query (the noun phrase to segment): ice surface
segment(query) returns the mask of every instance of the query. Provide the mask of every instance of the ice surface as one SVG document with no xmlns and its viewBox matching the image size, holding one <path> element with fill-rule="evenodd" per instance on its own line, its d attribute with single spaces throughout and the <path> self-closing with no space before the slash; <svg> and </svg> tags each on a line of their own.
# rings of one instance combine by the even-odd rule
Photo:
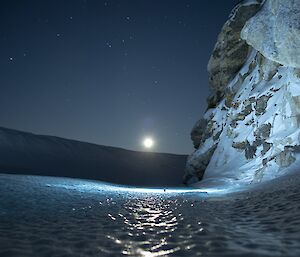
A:
<svg viewBox="0 0 300 257">
<path fill-rule="evenodd" d="M 53 256 L 57 257 L 68 256 L 123 256 L 250 256 L 300 256 L 300 198 L 299 177 L 292 175 L 267 183 L 263 183 L 243 192 L 227 194 L 204 193 L 208 188 L 200 190 L 159 188 L 155 189 L 129 188 L 91 181 L 61 178 L 7 175 L 2 174 L 0 180 L 0 256 L 24 257 L 31 256 Z"/>
</svg>

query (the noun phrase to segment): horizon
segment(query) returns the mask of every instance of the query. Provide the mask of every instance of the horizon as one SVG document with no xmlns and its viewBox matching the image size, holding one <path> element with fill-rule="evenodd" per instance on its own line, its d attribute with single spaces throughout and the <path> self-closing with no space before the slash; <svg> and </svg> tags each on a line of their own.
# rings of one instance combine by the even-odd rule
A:
<svg viewBox="0 0 300 257">
<path fill-rule="evenodd" d="M 133 152 L 142 153 L 162 154 L 171 155 L 184 156 L 188 156 L 188 154 L 173 153 L 167 152 L 159 152 L 151 150 L 143 149 L 139 150 L 135 150 L 124 148 L 117 146 L 107 145 L 103 145 L 91 142 L 86 141 L 82 141 L 65 137 L 56 136 L 54 135 L 40 134 L 27 131 L 17 130 L 19 129 L 14 129 L 6 127 L 0 126 L 0 130 L 2 129 L 16 132 L 33 135 L 34 136 L 41 137 L 56 138 L 60 140 L 64 140 L 76 142 L 80 143 L 93 145 L 101 147 L 118 149 L 121 150 Z"/>
</svg>

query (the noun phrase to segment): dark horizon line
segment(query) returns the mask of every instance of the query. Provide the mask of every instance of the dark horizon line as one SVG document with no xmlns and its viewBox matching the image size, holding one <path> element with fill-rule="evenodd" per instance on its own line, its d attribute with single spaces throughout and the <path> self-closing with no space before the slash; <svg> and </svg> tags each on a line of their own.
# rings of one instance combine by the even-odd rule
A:
<svg viewBox="0 0 300 257">
<path fill-rule="evenodd" d="M 168 155 L 183 156 L 187 156 L 191 153 L 175 153 L 165 152 L 145 151 L 141 151 L 130 149 L 125 148 L 117 146 L 108 145 L 93 143 L 95 142 L 82 141 L 77 139 L 69 138 L 58 136 L 46 134 L 40 134 L 29 131 L 25 131 L 17 129 L 5 127 L 6 126 L 0 126 L 0 130 L 7 130 L 11 132 L 26 134 L 30 134 L 30 135 L 44 138 L 44 137 L 62 140 L 72 141 L 74 142 L 88 144 L 96 146 L 110 148 L 139 153 L 161 154 Z"/>
</svg>

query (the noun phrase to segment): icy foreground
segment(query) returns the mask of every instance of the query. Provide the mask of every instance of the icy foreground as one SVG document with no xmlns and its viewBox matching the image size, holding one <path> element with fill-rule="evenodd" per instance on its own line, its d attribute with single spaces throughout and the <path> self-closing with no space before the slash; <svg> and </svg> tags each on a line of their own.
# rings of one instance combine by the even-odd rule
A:
<svg viewBox="0 0 300 257">
<path fill-rule="evenodd" d="M 0 256 L 25 257 L 99 256 L 103 257 L 118 256 L 227 256 L 271 256 L 300 256 L 299 228 L 300 222 L 300 201 L 299 176 L 290 176 L 258 186 L 249 191 L 225 195 L 212 193 L 202 194 L 194 189 L 168 189 L 128 188 L 91 181 L 73 179 L 0 174 Z"/>
<path fill-rule="evenodd" d="M 196 151 L 190 155 L 186 168 L 185 183 L 196 183 L 203 178 L 201 184 L 218 183 L 226 182 L 232 185 L 251 184 L 269 180 L 300 169 L 300 56 L 298 52 L 300 48 L 300 33 L 299 28 L 300 22 L 299 1 L 289 0 L 268 0 L 266 1 L 245 1 L 236 7 L 221 32 L 208 66 L 211 87 L 213 91 L 212 95 L 208 100 L 208 109 L 203 118 L 195 126 L 192 132 L 192 137 Z"/>
</svg>

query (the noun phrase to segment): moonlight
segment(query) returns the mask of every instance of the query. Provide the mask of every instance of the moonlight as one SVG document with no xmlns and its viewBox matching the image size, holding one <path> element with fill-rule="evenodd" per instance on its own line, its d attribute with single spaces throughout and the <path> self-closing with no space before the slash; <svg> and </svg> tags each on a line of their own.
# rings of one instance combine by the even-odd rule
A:
<svg viewBox="0 0 300 257">
<path fill-rule="evenodd" d="M 150 149 L 153 147 L 154 143 L 153 139 L 149 137 L 148 137 L 143 140 L 143 144 L 145 148 Z"/>
</svg>

